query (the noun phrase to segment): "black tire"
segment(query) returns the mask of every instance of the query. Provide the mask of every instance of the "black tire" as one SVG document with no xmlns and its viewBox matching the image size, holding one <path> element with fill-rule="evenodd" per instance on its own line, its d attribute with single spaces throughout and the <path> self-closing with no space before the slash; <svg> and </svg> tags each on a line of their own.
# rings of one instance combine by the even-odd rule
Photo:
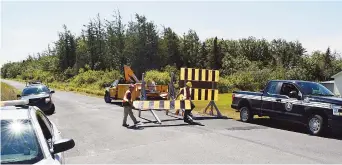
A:
<svg viewBox="0 0 342 165">
<path fill-rule="evenodd" d="M 316 136 L 320 135 L 324 132 L 326 123 L 325 123 L 324 119 L 321 115 L 315 114 L 311 115 L 308 118 L 307 124 L 307 128 L 309 132 L 309 134 Z"/>
<path fill-rule="evenodd" d="M 253 116 L 255 115 L 252 115 L 250 110 L 249 107 L 245 106 L 241 107 L 239 111 L 240 111 L 240 120 L 243 122 L 249 122 L 253 120 Z"/>
<path fill-rule="evenodd" d="M 111 99 L 108 92 L 105 92 L 105 94 L 104 99 L 106 103 L 111 103 Z"/>
<path fill-rule="evenodd" d="M 53 103 L 52 106 L 48 111 L 47 113 L 50 115 L 54 114 L 55 112 L 55 105 Z"/>
</svg>

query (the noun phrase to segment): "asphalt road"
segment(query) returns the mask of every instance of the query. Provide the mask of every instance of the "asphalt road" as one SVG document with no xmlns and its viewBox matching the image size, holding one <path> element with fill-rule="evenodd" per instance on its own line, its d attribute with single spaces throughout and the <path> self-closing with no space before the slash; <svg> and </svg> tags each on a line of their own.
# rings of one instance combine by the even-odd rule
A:
<svg viewBox="0 0 342 165">
<path fill-rule="evenodd" d="M 165 112 L 158 112 L 159 117 L 164 121 L 162 125 L 155 124 L 139 118 L 144 123 L 141 129 L 128 129 L 122 126 L 123 108 L 113 104 L 106 104 L 103 99 L 99 98 L 86 96 L 70 92 L 56 91 L 53 97 L 56 107 L 56 113 L 48 117 L 58 126 L 64 137 L 75 139 L 76 146 L 71 150 L 65 153 L 66 159 L 66 163 L 75 164 L 82 164 L 133 163 L 178 163 L 182 164 L 189 163 L 297 163 L 342 163 L 342 141 L 338 139 L 310 136 L 300 130 L 299 126 L 292 126 L 296 128 L 288 130 L 282 129 L 276 129 L 280 127 L 266 121 L 268 126 L 264 126 L 259 124 L 248 124 L 230 119 L 216 119 L 198 120 L 206 126 L 191 126 L 186 124 L 182 121 L 165 115 Z M 1 80 L 20 89 L 24 88 L 24 84 L 11 81 Z M 142 117 L 152 120 L 154 120 L 150 112 L 143 112 Z M 129 124 L 132 124 L 131 118 L 128 118 Z M 136 110 L 134 115 L 138 115 Z"/>
</svg>

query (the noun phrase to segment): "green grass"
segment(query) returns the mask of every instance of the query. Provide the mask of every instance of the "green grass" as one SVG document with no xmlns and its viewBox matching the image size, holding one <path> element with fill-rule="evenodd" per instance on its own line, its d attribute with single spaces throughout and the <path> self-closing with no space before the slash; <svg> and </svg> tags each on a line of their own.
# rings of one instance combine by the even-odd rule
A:
<svg viewBox="0 0 342 165">
<path fill-rule="evenodd" d="M 104 94 L 105 89 L 99 90 L 100 89 L 96 89 L 92 86 L 83 87 L 83 88 L 71 86 L 69 83 L 61 82 L 51 82 L 53 83 L 46 84 L 44 85 L 48 85 L 50 89 L 58 90 L 63 91 L 69 91 L 78 93 L 83 94 L 89 96 L 93 96 L 101 98 L 105 95 Z M 27 81 L 20 79 L 9 79 L 12 80 L 24 83 Z"/>
<path fill-rule="evenodd" d="M 20 92 L 17 89 L 12 86 L 9 85 L 3 82 L 1 82 L 1 101 L 12 100 L 17 100 L 17 94 Z"/>
<path fill-rule="evenodd" d="M 91 96 L 93 96 L 101 98 L 104 96 L 104 90 L 106 89 L 100 90 L 95 88 L 91 86 L 84 87 L 82 88 L 78 87 L 74 87 L 67 83 L 63 82 L 54 82 L 49 84 L 48 84 L 50 88 L 56 89 L 64 91 L 70 91 Z M 222 94 L 219 94 L 219 100 L 215 102 L 222 115 L 232 118 L 239 121 L 240 117 L 239 112 L 237 112 L 233 109 L 229 106 L 231 106 L 232 98 L 232 93 L 226 93 Z M 195 106 L 194 113 L 204 114 L 203 113 L 203 112 L 205 108 L 209 103 L 209 101 L 194 101 Z M 15 79 L 16 81 L 25 82 L 25 81 L 17 79 Z M 211 108 L 208 108 L 207 113 L 209 113 L 210 109 Z M 215 109 L 214 111 L 214 115 L 216 115 Z"/>
<path fill-rule="evenodd" d="M 215 102 L 218 108 L 222 115 L 236 120 L 240 120 L 240 116 L 239 112 L 235 112 L 237 111 L 231 108 L 232 98 L 232 93 L 225 93 L 223 94 L 219 94 L 219 98 L 218 101 Z M 206 107 L 209 103 L 209 101 L 193 101 L 196 107 L 194 108 L 196 109 L 192 110 L 200 114 L 203 114 L 203 112 Z M 259 117 L 256 115 L 255 114 L 254 118 L 269 118 L 267 117 Z M 208 114 L 210 110 L 210 106 L 207 110 L 207 114 Z M 213 110 L 214 115 L 216 115 L 216 114 L 215 110 Z"/>
<path fill-rule="evenodd" d="M 232 93 L 226 93 L 224 94 L 219 94 L 219 98 L 218 101 L 215 102 L 218 108 L 222 115 L 226 116 L 230 118 L 236 119 L 236 120 L 240 119 L 239 115 L 240 114 L 230 107 L 232 102 Z M 201 114 L 209 103 L 209 101 L 193 101 L 196 107 L 195 107 L 194 111 Z M 207 110 L 207 112 L 208 114 L 210 110 L 210 106 Z M 215 116 L 216 112 L 214 109 L 214 114 Z"/>
</svg>

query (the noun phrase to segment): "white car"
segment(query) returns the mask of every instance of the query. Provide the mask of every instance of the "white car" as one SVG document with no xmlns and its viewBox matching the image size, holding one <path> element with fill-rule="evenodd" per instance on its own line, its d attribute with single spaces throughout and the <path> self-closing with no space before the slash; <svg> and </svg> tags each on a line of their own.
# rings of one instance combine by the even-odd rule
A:
<svg viewBox="0 0 342 165">
<path fill-rule="evenodd" d="M 71 149 L 75 146 L 74 139 L 62 139 L 61 134 L 54 123 L 49 120 L 40 109 L 35 106 L 28 106 L 28 100 L 14 100 L 12 101 L 5 101 L 1 102 L 0 116 L 1 120 L 1 164 L 64 164 L 64 151 Z"/>
</svg>

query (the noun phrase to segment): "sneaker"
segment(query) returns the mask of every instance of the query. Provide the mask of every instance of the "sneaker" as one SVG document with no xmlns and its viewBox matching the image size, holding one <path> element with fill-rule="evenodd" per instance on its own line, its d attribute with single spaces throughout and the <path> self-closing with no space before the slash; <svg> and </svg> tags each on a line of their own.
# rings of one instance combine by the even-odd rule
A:
<svg viewBox="0 0 342 165">
<path fill-rule="evenodd" d="M 126 127 L 130 126 L 128 124 L 123 124 L 122 126 Z"/>
</svg>

